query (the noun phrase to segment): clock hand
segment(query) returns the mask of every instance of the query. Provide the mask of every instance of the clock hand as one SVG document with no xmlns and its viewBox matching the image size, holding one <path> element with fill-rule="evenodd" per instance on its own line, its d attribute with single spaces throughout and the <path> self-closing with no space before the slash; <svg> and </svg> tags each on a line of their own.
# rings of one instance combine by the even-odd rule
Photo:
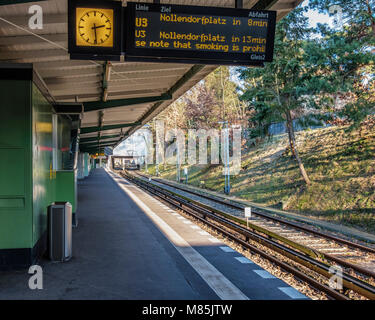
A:
<svg viewBox="0 0 375 320">
<path fill-rule="evenodd" d="M 97 34 L 96 29 L 97 29 L 95 24 L 94 22 L 94 27 L 91 29 L 94 29 L 95 37 L 95 43 L 97 43 Z"/>
<path fill-rule="evenodd" d="M 92 29 L 96 29 L 100 28 L 105 27 L 105 25 L 95 26 L 95 23 L 93 28 L 92 26 Z"/>
</svg>

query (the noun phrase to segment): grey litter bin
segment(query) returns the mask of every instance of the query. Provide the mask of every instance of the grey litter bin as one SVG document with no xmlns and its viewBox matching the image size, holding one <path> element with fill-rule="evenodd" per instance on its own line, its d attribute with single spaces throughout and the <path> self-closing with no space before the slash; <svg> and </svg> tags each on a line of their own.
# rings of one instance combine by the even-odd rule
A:
<svg viewBox="0 0 375 320">
<path fill-rule="evenodd" d="M 71 258 L 72 254 L 72 205 L 68 202 L 56 202 L 51 204 L 48 208 L 48 238 L 49 258 L 53 261 L 61 261 L 59 262 L 67 261 Z"/>
</svg>

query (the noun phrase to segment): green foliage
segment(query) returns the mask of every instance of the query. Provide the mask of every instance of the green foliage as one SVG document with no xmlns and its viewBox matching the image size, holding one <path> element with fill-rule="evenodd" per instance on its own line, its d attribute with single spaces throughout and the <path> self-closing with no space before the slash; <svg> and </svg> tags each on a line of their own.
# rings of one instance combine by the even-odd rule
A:
<svg viewBox="0 0 375 320">
<path fill-rule="evenodd" d="M 323 0 L 311 0 L 310 7 L 324 13 L 329 13 L 329 8 L 335 5 L 341 7 L 343 16 L 343 25 L 333 29 L 325 25 L 319 25 L 317 30 L 323 38 L 318 42 L 319 46 L 307 45 L 306 50 L 309 58 L 308 62 L 315 71 L 315 81 L 328 83 L 330 87 L 322 87 L 322 91 L 329 95 L 340 98 L 343 102 L 339 115 L 352 122 L 351 128 L 358 127 L 367 116 L 375 111 L 375 68 L 374 64 L 375 34 L 375 22 L 374 9 L 375 1 L 371 0 Z"/>
<path fill-rule="evenodd" d="M 317 29 L 313 30 L 308 27 L 308 20 L 304 14 L 306 10 L 300 7 L 296 9 L 278 23 L 276 31 L 274 62 L 265 64 L 265 68 L 244 68 L 238 69 L 241 78 L 245 83 L 245 89 L 241 99 L 248 102 L 249 108 L 253 111 L 250 119 L 253 133 L 261 135 L 267 134 L 269 125 L 289 110 L 295 117 L 299 117 L 304 113 L 315 117 L 313 110 L 317 110 L 321 114 L 329 113 L 342 117 L 352 123 L 351 129 L 357 127 L 371 114 L 375 111 L 375 69 L 374 65 L 375 43 L 375 34 L 374 1 L 360 0 L 349 1 L 343 0 L 312 0 L 309 7 L 324 13 L 329 13 L 329 8 L 334 5 L 339 5 L 343 10 L 343 26 L 332 29 L 327 25 L 319 24 Z M 312 37 L 318 33 L 320 37 Z"/>
<path fill-rule="evenodd" d="M 259 133 L 265 133 L 266 129 L 272 122 L 279 121 L 284 117 L 286 112 L 291 111 L 297 111 L 308 106 L 315 108 L 316 106 L 314 99 L 311 99 L 311 94 L 319 91 L 323 88 L 328 86 L 325 82 L 320 79 L 311 78 L 306 61 L 306 55 L 304 51 L 306 40 L 310 35 L 312 30 L 308 26 L 308 20 L 304 15 L 304 9 L 298 8 L 292 12 L 278 23 L 275 38 L 275 54 L 273 63 L 266 63 L 264 68 L 242 68 L 238 70 L 241 78 L 245 83 L 245 89 L 241 99 L 248 102 L 249 105 L 254 111 L 250 121 L 256 124 L 256 127 L 262 128 Z"/>
</svg>

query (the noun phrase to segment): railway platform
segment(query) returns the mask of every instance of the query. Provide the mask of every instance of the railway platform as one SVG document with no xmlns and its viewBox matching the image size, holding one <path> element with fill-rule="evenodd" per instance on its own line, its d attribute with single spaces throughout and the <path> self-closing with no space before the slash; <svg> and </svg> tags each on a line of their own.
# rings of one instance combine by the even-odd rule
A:
<svg viewBox="0 0 375 320">
<path fill-rule="evenodd" d="M 79 221 L 78 227 L 73 230 L 73 258 L 67 263 L 53 263 L 43 259 L 38 262 L 44 271 L 43 290 L 30 290 L 28 286 L 30 275 L 24 270 L 2 272 L 0 279 L 0 299 L 147 299 L 200 300 L 220 299 L 229 300 L 286 300 L 307 298 L 289 285 L 269 273 L 187 219 L 116 174 L 102 169 L 94 169 L 90 175 L 78 185 Z"/>
</svg>

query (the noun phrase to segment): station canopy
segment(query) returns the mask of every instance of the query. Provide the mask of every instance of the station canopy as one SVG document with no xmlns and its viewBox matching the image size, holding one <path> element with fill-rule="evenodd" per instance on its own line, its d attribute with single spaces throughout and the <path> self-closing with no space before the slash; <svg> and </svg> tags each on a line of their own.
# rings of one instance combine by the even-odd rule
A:
<svg viewBox="0 0 375 320">
<path fill-rule="evenodd" d="M 65 105 L 78 102 L 84 106 L 80 122 L 81 131 L 80 138 L 80 150 L 92 148 L 117 145 L 153 118 L 217 67 L 213 65 L 198 65 L 174 63 L 130 62 L 113 62 L 82 60 L 71 60 L 68 51 L 68 0 L 29 1 L 25 0 L 0 0 L 0 63 L 8 62 L 17 63 L 32 63 L 53 103 Z M 277 11 L 277 20 L 279 20 L 297 6 L 303 0 L 237 0 L 246 9 L 271 10 Z M 235 8 L 236 0 L 161 0 L 160 4 L 173 4 Z M 35 3 L 43 8 L 43 29 L 29 30 L 28 25 L 31 16 L 28 12 L 29 7 Z M 139 1 L 152 3 L 154 1 Z"/>
</svg>

